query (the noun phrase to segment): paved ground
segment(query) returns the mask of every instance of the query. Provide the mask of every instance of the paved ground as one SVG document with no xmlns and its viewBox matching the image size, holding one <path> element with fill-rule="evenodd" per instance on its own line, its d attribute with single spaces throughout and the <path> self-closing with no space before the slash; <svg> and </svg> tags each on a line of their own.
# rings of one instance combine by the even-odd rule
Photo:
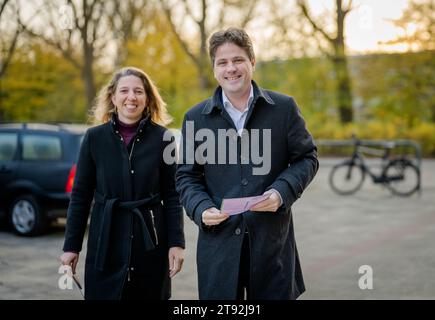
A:
<svg viewBox="0 0 435 320">
<path fill-rule="evenodd" d="M 435 186 L 435 160 L 427 160 L 423 162 L 423 191 L 421 196 L 417 195 L 407 198 L 394 197 L 385 189 L 366 181 L 362 190 L 354 196 L 345 197 L 334 194 L 326 183 L 331 164 L 336 163 L 339 159 L 321 159 L 321 167 L 317 176 L 303 196 L 294 206 L 294 220 L 296 237 L 305 278 L 307 291 L 300 299 L 435 299 Z M 5 231 L 0 231 L 0 299 L 81 299 L 78 290 L 58 290 L 57 282 L 59 278 L 57 258 L 62 245 L 64 228 L 62 224 L 53 228 L 50 234 L 36 238 L 22 238 Z M 173 280 L 173 299 L 197 299 L 197 289 L 195 255 L 197 229 L 190 220 L 186 220 L 185 227 L 187 241 L 186 258 L 183 271 Z M 362 276 L 358 271 L 361 265 L 370 265 L 373 271 L 373 289 L 360 290 L 358 280 Z M 79 277 L 83 278 L 83 256 L 78 268 Z"/>
</svg>

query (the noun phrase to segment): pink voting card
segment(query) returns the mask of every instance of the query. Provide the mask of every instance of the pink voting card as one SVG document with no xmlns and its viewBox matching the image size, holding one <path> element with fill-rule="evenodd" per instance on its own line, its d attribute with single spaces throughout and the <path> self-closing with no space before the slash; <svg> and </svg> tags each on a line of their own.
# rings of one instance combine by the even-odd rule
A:
<svg viewBox="0 0 435 320">
<path fill-rule="evenodd" d="M 269 198 L 270 194 L 265 195 L 249 197 L 223 199 L 221 207 L 221 213 L 226 213 L 230 215 L 234 215 L 242 213 L 248 210 L 255 205 Z"/>
</svg>

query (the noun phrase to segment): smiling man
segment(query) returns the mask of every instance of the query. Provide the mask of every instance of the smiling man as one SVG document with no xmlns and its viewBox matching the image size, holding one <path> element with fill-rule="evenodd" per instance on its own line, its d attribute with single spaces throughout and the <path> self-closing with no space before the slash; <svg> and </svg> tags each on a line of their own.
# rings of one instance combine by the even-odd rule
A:
<svg viewBox="0 0 435 320">
<path fill-rule="evenodd" d="M 316 148 L 293 97 L 260 88 L 252 79 L 255 68 L 255 56 L 250 38 L 243 29 L 231 28 L 214 33 L 209 40 L 209 53 L 213 65 L 214 75 L 219 84 L 213 96 L 195 106 L 186 113 L 183 125 L 180 155 L 186 161 L 177 165 L 176 186 L 187 214 L 199 227 L 197 262 L 199 299 L 296 299 L 305 289 L 294 237 L 291 207 L 314 177 L 318 168 Z M 192 145 L 195 150 L 200 147 L 198 141 L 190 141 L 187 128 L 194 128 L 195 132 L 206 129 L 214 133 L 216 138 L 223 129 L 228 132 L 227 139 L 237 144 L 237 162 L 205 161 L 195 152 L 187 152 Z M 268 198 L 241 214 L 230 215 L 219 210 L 223 199 L 255 196 L 266 194 Z M 258 175 L 252 170 L 255 164 L 253 149 L 269 158 L 270 169 Z M 251 139 L 251 154 L 245 150 L 246 141 L 253 133 L 265 130 L 270 138 Z M 222 151 L 221 146 L 217 145 L 215 154 Z M 258 145 L 252 146 L 254 140 Z"/>
</svg>

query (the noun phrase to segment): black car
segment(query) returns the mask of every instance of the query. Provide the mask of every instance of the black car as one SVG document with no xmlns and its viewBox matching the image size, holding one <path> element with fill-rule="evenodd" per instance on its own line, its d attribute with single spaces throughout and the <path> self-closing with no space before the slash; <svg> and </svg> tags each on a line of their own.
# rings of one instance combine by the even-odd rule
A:
<svg viewBox="0 0 435 320">
<path fill-rule="evenodd" d="M 30 236 L 39 234 L 45 231 L 52 220 L 66 215 L 75 174 L 80 145 L 87 126 L 60 124 L 53 125 L 49 124 L 4 123 L 0 125 L 0 216 L 7 219 L 15 232 L 21 235 Z"/>
</svg>

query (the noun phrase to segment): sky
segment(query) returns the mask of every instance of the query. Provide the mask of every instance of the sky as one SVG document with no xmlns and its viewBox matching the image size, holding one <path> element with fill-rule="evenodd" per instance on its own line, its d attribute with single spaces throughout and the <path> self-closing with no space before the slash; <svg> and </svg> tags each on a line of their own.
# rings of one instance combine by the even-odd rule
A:
<svg viewBox="0 0 435 320">
<path fill-rule="evenodd" d="M 353 0 L 353 10 L 346 16 L 345 23 L 345 35 L 346 53 L 352 55 L 366 54 L 378 52 L 404 52 L 409 49 L 406 44 L 389 45 L 381 43 L 398 38 L 405 31 L 395 26 L 392 20 L 400 19 L 410 0 Z M 254 48 L 260 58 L 265 60 L 281 57 L 282 49 L 277 47 L 276 50 L 267 45 L 267 39 L 273 37 L 276 30 L 272 28 L 269 24 L 260 19 L 254 19 L 249 25 L 248 31 L 253 40 Z M 310 13 L 316 23 L 323 28 L 333 37 L 336 33 L 335 9 L 336 0 L 307 0 Z M 289 25 L 300 23 L 295 19 L 298 19 L 296 12 L 300 12 L 295 7 L 295 0 L 281 0 L 282 4 L 281 8 L 282 12 L 288 12 Z M 259 12 L 267 12 L 266 7 L 260 8 Z M 343 0 L 343 5 L 347 6 L 349 0 Z"/>
<path fill-rule="evenodd" d="M 346 43 L 349 53 L 364 53 L 376 51 L 403 51 L 407 48 L 402 45 L 393 46 L 389 45 L 388 47 L 377 43 L 380 41 L 385 41 L 395 39 L 402 31 L 387 20 L 400 18 L 404 9 L 405 9 L 409 0 L 354 0 L 353 3 L 356 8 L 347 15 L 345 22 L 345 31 Z M 310 0 L 309 4 L 313 14 L 321 14 L 325 9 L 333 11 L 334 9 L 335 1 Z"/>
<path fill-rule="evenodd" d="M 359 54 L 370 53 L 378 51 L 389 52 L 395 51 L 402 52 L 407 50 L 406 45 L 383 45 L 378 42 L 383 42 L 397 38 L 403 31 L 392 24 L 391 20 L 400 18 L 407 5 L 409 0 L 353 0 L 355 9 L 350 12 L 346 18 L 345 33 L 347 49 L 347 54 Z M 324 16 L 329 16 L 333 18 L 335 9 L 335 0 L 307 0 L 312 14 L 317 22 Z M 258 29 L 260 38 L 269 36 L 266 33 L 262 35 L 263 28 L 268 26 L 263 26 L 259 28 L 254 26 L 253 31 L 254 46 L 257 35 L 254 33 Z M 197 28 L 191 26 L 191 36 L 197 35 Z M 32 14 L 32 10 L 24 10 L 24 14 L 28 15 Z M 334 30 L 333 20 L 331 18 L 329 27 Z M 64 0 L 53 0 L 60 5 L 63 4 Z M 33 0 L 38 4 L 42 0 Z M 291 0 L 282 0 L 288 2 L 290 5 Z M 348 0 L 342 0 L 346 5 Z M 199 0 L 192 0 L 193 3 Z M 190 33 L 188 29 L 186 34 Z"/>
</svg>

